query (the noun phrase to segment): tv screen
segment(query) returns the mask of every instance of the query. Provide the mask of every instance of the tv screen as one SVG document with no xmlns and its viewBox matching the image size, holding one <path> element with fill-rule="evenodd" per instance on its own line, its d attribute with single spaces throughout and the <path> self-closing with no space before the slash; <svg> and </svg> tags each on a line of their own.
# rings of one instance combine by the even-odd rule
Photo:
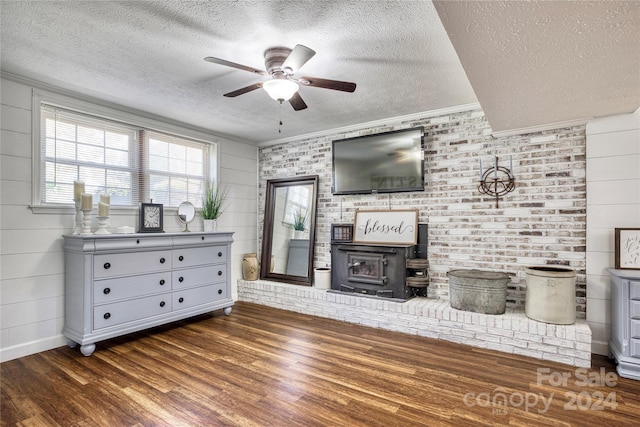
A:
<svg viewBox="0 0 640 427">
<path fill-rule="evenodd" d="M 333 178 L 332 193 L 336 195 L 345 194 L 361 194 L 424 191 L 424 172 L 423 127 L 415 128 L 333 141 L 332 153 L 333 161 Z"/>
</svg>

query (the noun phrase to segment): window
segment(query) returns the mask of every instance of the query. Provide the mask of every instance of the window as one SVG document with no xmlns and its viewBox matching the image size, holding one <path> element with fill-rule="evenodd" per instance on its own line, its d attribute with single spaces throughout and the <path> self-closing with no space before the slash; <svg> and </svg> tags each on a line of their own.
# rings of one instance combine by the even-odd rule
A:
<svg viewBox="0 0 640 427">
<path fill-rule="evenodd" d="M 284 223 L 292 227 L 293 228 L 300 220 L 304 223 L 308 222 L 309 209 L 310 211 L 309 202 L 311 198 L 309 186 L 295 186 L 293 187 L 288 187 L 285 205 L 285 212 Z"/>
<path fill-rule="evenodd" d="M 204 185 L 212 178 L 211 167 L 211 157 L 216 148 L 213 144 L 99 117 L 80 113 L 42 103 L 40 109 L 40 176 L 39 205 L 71 204 L 73 199 L 73 184 L 75 180 L 84 181 L 86 192 L 94 195 L 94 200 L 102 193 L 110 195 L 112 206 L 136 206 L 139 202 L 152 200 L 170 207 L 177 206 L 182 202 L 188 200 L 198 207 L 202 205 L 201 196 Z"/>
<path fill-rule="evenodd" d="M 148 153 L 145 157 L 147 164 L 145 168 L 145 186 L 148 190 L 149 197 L 155 201 L 170 206 L 177 206 L 185 200 L 191 201 L 197 208 L 202 206 L 201 196 L 203 192 L 208 168 L 208 146 L 183 139 L 157 133 L 151 132 L 144 138 Z"/>
</svg>

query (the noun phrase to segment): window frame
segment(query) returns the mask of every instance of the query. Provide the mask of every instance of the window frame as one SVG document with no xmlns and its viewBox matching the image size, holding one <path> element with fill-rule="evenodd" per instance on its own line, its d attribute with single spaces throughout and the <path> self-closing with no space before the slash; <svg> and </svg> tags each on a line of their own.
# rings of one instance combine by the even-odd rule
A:
<svg viewBox="0 0 640 427">
<path fill-rule="evenodd" d="M 220 177 L 219 159 L 220 155 L 219 142 L 213 135 L 194 129 L 161 117 L 153 118 L 140 111 L 94 99 L 86 100 L 38 89 L 33 89 L 32 104 L 32 172 L 31 205 L 29 206 L 33 213 L 43 214 L 75 212 L 73 201 L 66 203 L 41 203 L 42 156 L 41 145 L 41 105 L 46 104 L 50 106 L 121 123 L 128 126 L 138 127 L 142 130 L 156 132 L 180 138 L 184 138 L 210 145 L 208 162 L 209 177 L 219 183 Z M 137 213 L 137 206 L 112 206 L 111 215 L 121 214 L 125 215 Z M 144 144 L 135 149 L 142 151 Z M 166 209 L 177 209 L 177 207 L 167 207 Z"/>
</svg>

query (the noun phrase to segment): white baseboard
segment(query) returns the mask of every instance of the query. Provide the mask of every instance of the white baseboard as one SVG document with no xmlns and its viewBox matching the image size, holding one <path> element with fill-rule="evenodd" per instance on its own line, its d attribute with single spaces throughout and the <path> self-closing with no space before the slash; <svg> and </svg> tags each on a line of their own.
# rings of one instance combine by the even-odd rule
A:
<svg viewBox="0 0 640 427">
<path fill-rule="evenodd" d="M 608 356 L 609 354 L 608 342 L 592 340 L 591 347 L 591 352 L 594 354 Z"/>
<path fill-rule="evenodd" d="M 0 363 L 26 356 L 67 345 L 67 339 L 61 334 L 54 336 L 43 339 L 20 344 L 5 348 L 0 349 Z"/>
</svg>

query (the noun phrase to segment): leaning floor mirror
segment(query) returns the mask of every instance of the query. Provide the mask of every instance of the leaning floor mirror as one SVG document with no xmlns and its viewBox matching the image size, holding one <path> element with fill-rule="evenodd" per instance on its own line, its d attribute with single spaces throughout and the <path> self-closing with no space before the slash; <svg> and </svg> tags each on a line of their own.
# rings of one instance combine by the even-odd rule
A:
<svg viewBox="0 0 640 427">
<path fill-rule="evenodd" d="M 260 275 L 261 279 L 271 280 L 308 286 L 312 285 L 315 235 L 316 211 L 316 205 L 318 182 L 318 175 L 289 178 L 273 179 L 267 181 Z"/>
</svg>

